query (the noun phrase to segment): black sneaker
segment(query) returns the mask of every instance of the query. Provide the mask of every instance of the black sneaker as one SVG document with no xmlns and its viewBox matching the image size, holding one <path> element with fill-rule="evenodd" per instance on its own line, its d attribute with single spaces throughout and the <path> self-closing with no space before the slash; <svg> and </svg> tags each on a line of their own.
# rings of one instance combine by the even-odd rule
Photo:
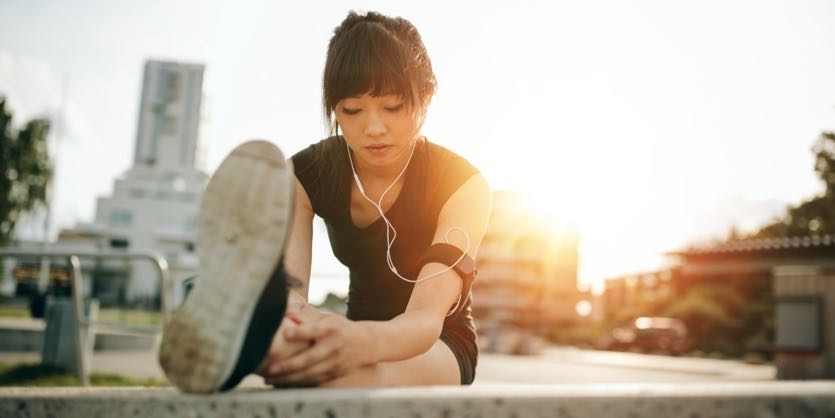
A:
<svg viewBox="0 0 835 418">
<path fill-rule="evenodd" d="M 159 353 L 159 361 L 169 381 L 181 390 L 190 393 L 210 393 L 232 389 L 245 377 L 254 371 L 266 356 L 275 333 L 285 313 L 287 301 L 287 282 L 281 259 L 291 220 L 293 196 L 293 172 L 290 163 L 276 146 L 266 141 L 250 141 L 239 146 L 226 157 L 209 181 L 202 197 L 198 224 L 197 249 L 199 260 L 198 277 L 191 292 L 165 326 Z"/>
</svg>

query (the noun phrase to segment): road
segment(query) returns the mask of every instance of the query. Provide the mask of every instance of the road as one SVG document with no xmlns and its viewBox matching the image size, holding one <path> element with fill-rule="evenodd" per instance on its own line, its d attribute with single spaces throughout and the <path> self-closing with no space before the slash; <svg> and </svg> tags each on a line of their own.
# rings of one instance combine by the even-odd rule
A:
<svg viewBox="0 0 835 418">
<path fill-rule="evenodd" d="M 775 368 L 770 365 L 749 365 L 738 361 L 664 356 L 578 349 L 571 347 L 549 347 L 544 350 L 542 354 L 534 356 L 514 356 L 490 354 L 480 355 L 476 381 L 476 384 L 510 383 L 545 384 L 584 383 L 668 383 L 732 381 L 769 380 L 775 379 Z"/>
<path fill-rule="evenodd" d="M 570 347 L 552 347 L 545 348 L 541 354 L 532 356 L 516 356 L 493 354 L 482 354 L 479 358 L 475 385 L 512 384 L 621 383 L 680 383 L 730 381 L 774 380 L 775 368 L 769 365 L 749 365 L 738 361 L 664 356 L 587 350 Z M 96 371 L 121 374 L 141 378 L 152 377 L 163 379 L 163 374 L 157 365 L 154 353 L 150 351 L 97 351 L 92 358 L 92 369 Z M 0 352 L 0 363 L 36 362 L 40 361 L 38 353 L 18 353 Z M 262 381 L 258 377 L 252 376 L 244 381 L 244 386 L 262 386 Z"/>
</svg>

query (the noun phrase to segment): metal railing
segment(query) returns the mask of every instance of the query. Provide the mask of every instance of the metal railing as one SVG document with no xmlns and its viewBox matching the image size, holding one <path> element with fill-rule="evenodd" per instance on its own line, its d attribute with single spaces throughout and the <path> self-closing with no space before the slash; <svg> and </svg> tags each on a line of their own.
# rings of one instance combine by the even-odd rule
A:
<svg viewBox="0 0 835 418">
<path fill-rule="evenodd" d="M 88 360 L 91 356 L 94 347 L 92 329 L 96 322 L 85 317 L 84 310 L 81 264 L 79 260 L 83 258 L 118 260 L 129 260 L 142 259 L 149 260 L 155 267 L 159 281 L 160 297 L 160 310 L 165 324 L 172 310 L 170 292 L 170 284 L 167 260 L 158 253 L 150 251 L 128 252 L 96 252 L 37 250 L 17 248 L 0 248 L 0 257 L 37 257 L 42 260 L 61 259 L 66 259 L 68 273 L 71 277 L 77 360 L 77 372 L 81 386 L 89 386 L 89 365 Z M 125 324 L 107 324 L 112 328 L 143 333 L 148 333 L 149 329 Z M 159 332 L 159 329 L 153 329 L 153 333 Z"/>
</svg>

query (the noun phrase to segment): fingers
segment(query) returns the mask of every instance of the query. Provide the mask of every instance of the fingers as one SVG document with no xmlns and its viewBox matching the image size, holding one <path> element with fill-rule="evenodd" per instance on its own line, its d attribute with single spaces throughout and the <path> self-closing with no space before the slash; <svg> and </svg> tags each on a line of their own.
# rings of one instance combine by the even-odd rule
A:
<svg viewBox="0 0 835 418">
<path fill-rule="evenodd" d="M 291 341 L 286 339 L 284 335 L 286 330 L 297 328 L 298 324 L 292 320 L 287 321 L 283 321 L 278 330 L 275 334 L 272 341 L 266 357 L 258 367 L 254 373 L 264 376 L 269 375 L 269 367 L 282 359 L 286 359 L 294 356 L 302 352 L 314 344 L 312 340 L 295 340 Z"/>
<path fill-rule="evenodd" d="M 326 362 L 331 358 L 339 355 L 339 347 L 332 341 L 318 341 L 308 349 L 288 358 L 280 359 L 272 364 L 268 369 L 268 374 L 279 375 L 277 374 L 288 375 L 309 368 L 315 367 L 321 363 Z"/>
<path fill-rule="evenodd" d="M 334 364 L 328 365 L 322 364 L 313 368 L 288 375 L 270 375 L 264 376 L 265 383 L 271 385 L 285 387 L 314 386 L 334 379 L 343 376 L 346 372 Z"/>
<path fill-rule="evenodd" d="M 302 322 L 296 327 L 288 327 L 284 332 L 284 337 L 288 340 L 292 341 L 305 340 L 318 340 L 326 336 L 339 328 L 338 319 L 332 316 L 327 315 L 323 315 L 317 318 L 312 318 L 302 319 Z"/>
<path fill-rule="evenodd" d="M 320 311 L 310 304 L 300 295 L 295 292 L 290 292 L 288 300 L 286 316 L 292 316 L 296 322 L 305 322 L 317 319 L 326 313 Z"/>
<path fill-rule="evenodd" d="M 319 363 L 309 368 L 294 373 L 264 376 L 266 383 L 275 386 L 284 386 L 291 387 L 316 385 L 328 381 L 332 380 L 345 374 L 345 370 L 342 369 L 336 361 L 328 361 Z"/>
<path fill-rule="evenodd" d="M 287 310 L 286 314 L 285 315 L 285 319 L 289 319 L 292 323 L 296 324 L 300 324 L 303 322 L 298 312 L 299 311 L 291 310 Z"/>
<path fill-rule="evenodd" d="M 345 373 L 347 363 L 344 359 L 343 351 L 338 339 L 326 339 L 318 341 L 310 348 L 295 356 L 274 362 L 269 365 L 264 376 L 269 384 L 315 384 L 330 380 Z"/>
<path fill-rule="evenodd" d="M 264 375 L 266 383 L 278 386 L 284 386 L 315 385 L 342 376 L 354 365 L 358 363 L 356 350 L 350 348 L 356 346 L 355 335 L 350 329 L 350 322 L 343 317 L 331 314 L 323 314 L 312 320 L 303 322 L 297 326 L 287 328 L 283 330 L 283 337 L 290 342 L 312 342 L 312 346 L 295 355 L 288 358 L 278 359 L 267 366 Z"/>
</svg>

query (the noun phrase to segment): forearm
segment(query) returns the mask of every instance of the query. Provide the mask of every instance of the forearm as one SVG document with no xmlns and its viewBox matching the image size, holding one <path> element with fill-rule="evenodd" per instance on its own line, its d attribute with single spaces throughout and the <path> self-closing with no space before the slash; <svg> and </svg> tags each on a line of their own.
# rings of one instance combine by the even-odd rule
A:
<svg viewBox="0 0 835 418">
<path fill-rule="evenodd" d="M 442 331 L 446 314 L 453 305 L 460 292 L 460 280 L 456 273 L 443 264 L 433 262 L 422 266 L 420 277 L 425 278 L 437 275 L 429 280 L 421 280 L 414 288 L 405 312 L 388 321 L 365 321 L 360 323 L 369 339 L 366 345 L 370 363 L 402 360 L 414 357 L 427 351 L 436 343 Z"/>
<path fill-rule="evenodd" d="M 404 313 L 388 321 L 360 321 L 356 323 L 361 327 L 363 338 L 367 339 L 365 346 L 369 348 L 366 353 L 367 357 L 363 363 L 370 364 L 387 361 L 398 361 L 414 357 L 427 351 L 437 340 L 442 330 L 444 320 L 426 311 L 412 310 Z"/>
<path fill-rule="evenodd" d="M 294 295 L 306 301 L 307 301 L 308 288 L 308 284 L 304 281 L 294 276 L 287 274 L 287 283 L 288 293 L 292 296 Z"/>
</svg>

